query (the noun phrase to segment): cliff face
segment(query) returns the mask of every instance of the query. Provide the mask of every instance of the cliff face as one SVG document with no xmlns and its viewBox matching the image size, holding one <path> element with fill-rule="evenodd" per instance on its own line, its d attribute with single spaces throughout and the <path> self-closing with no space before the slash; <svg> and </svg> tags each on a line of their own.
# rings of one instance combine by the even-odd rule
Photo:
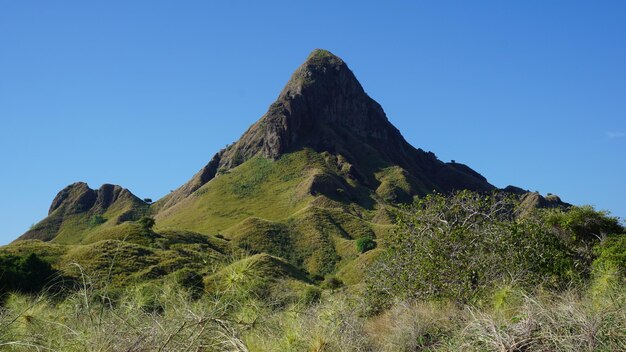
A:
<svg viewBox="0 0 626 352">
<path fill-rule="evenodd" d="M 352 166 L 352 176 L 366 185 L 374 187 L 377 183 L 372 174 L 385 167 L 398 166 L 407 171 L 418 185 L 415 194 L 422 194 L 434 191 L 446 192 L 456 189 L 489 190 L 494 188 L 485 178 L 465 165 L 444 163 L 438 160 L 435 155 L 416 148 L 407 143 L 400 133 L 388 120 L 381 106 L 367 95 L 363 88 L 345 62 L 328 51 L 317 49 L 312 52 L 304 63 L 295 71 L 275 102 L 271 104 L 265 115 L 248 129 L 236 143 L 216 154 L 209 163 L 187 183 L 159 202 L 156 207 L 163 209 L 169 208 L 192 193 L 217 175 L 227 171 L 258 155 L 275 160 L 287 153 L 307 148 L 341 157 Z"/>
</svg>

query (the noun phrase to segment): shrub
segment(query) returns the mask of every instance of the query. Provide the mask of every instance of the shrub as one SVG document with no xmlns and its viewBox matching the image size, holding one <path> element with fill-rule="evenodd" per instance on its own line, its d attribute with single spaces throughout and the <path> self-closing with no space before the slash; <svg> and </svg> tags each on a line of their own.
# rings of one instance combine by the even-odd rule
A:
<svg viewBox="0 0 626 352">
<path fill-rule="evenodd" d="M 624 229 L 620 224 L 618 218 L 610 216 L 609 212 L 603 211 L 596 211 L 590 206 L 585 206 L 579 207 L 573 206 L 568 211 L 554 210 L 547 215 L 546 221 L 553 226 L 566 238 L 574 242 L 589 241 L 596 241 L 607 235 L 623 233 Z"/>
<path fill-rule="evenodd" d="M 370 237 L 361 237 L 356 240 L 356 247 L 359 253 L 364 253 L 375 248 L 376 246 L 376 242 Z"/>
<path fill-rule="evenodd" d="M 388 248 L 379 259 L 366 280 L 372 307 L 387 305 L 391 298 L 410 299 L 447 298 L 463 303 L 471 302 L 491 287 L 507 281 L 514 281 L 522 285 L 532 286 L 545 283 L 556 285 L 578 278 L 574 259 L 551 227 L 546 225 L 539 216 L 530 216 L 520 219 L 515 218 L 516 201 L 505 194 L 484 195 L 463 191 L 450 196 L 430 195 L 399 211 L 397 215 L 397 229 L 387 238 Z"/>
<path fill-rule="evenodd" d="M 49 283 L 56 273 L 52 268 L 50 264 L 42 260 L 34 253 L 27 256 L 4 255 L 0 256 L 0 295 L 11 291 L 30 292 L 36 292 L 41 291 L 44 286 Z"/>
<path fill-rule="evenodd" d="M 622 276 L 626 275 L 626 234 L 622 234 L 620 235 L 614 235 L 608 237 L 594 247 L 594 253 L 597 257 L 593 263 L 594 270 L 611 269 L 615 270 Z"/>
<path fill-rule="evenodd" d="M 319 302 L 321 297 L 322 292 L 321 289 L 315 286 L 309 286 L 304 289 L 304 290 L 302 294 L 302 303 L 306 304 L 306 305 Z"/>
<path fill-rule="evenodd" d="M 137 222 L 141 227 L 143 231 L 147 233 L 151 233 L 153 228 L 155 224 L 155 219 L 151 217 L 147 216 L 144 216 L 137 221 Z"/>
<path fill-rule="evenodd" d="M 89 220 L 89 225 L 90 227 L 94 227 L 99 225 L 107 221 L 102 215 L 93 215 Z"/>
<path fill-rule="evenodd" d="M 618 218 L 610 216 L 609 212 L 603 211 L 596 211 L 590 206 L 585 206 L 579 207 L 573 206 L 568 211 L 558 210 L 551 210 L 546 212 L 545 219 L 546 223 L 552 226 L 554 230 L 577 258 L 584 271 L 584 276 L 590 276 L 594 260 L 599 254 L 600 247 L 594 248 L 608 236 L 621 233 L 625 230 L 620 224 Z"/>
</svg>

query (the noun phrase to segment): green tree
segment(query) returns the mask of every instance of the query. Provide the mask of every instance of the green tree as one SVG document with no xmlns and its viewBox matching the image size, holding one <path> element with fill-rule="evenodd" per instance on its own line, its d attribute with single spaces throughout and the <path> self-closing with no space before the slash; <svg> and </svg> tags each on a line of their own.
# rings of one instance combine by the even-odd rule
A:
<svg viewBox="0 0 626 352">
<path fill-rule="evenodd" d="M 91 216 L 89 220 L 89 224 L 92 228 L 93 227 L 97 226 L 107 221 L 102 215 L 97 214 L 92 216 Z"/>
<path fill-rule="evenodd" d="M 143 216 L 145 217 L 140 218 L 137 222 L 145 233 L 152 233 L 152 230 L 155 224 L 155 219 L 151 217 L 147 216 Z"/>
<path fill-rule="evenodd" d="M 598 250 L 594 251 L 594 247 L 612 235 L 622 234 L 624 230 L 617 217 L 612 217 L 607 211 L 597 211 L 591 206 L 573 206 L 566 210 L 558 209 L 547 210 L 544 217 L 546 221 L 567 245 L 580 263 L 581 267 L 586 269 L 584 275 L 590 275 L 592 263 L 598 256 Z"/>
</svg>

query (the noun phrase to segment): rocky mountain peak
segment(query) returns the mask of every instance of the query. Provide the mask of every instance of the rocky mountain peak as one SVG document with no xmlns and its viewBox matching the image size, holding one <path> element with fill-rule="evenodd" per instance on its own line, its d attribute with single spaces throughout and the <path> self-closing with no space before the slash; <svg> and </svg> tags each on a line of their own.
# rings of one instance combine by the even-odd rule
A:
<svg viewBox="0 0 626 352">
<path fill-rule="evenodd" d="M 224 151 L 221 156 L 220 169 L 229 169 L 260 153 L 266 157 L 274 159 L 285 153 L 301 147 L 309 147 L 319 151 L 335 151 L 339 149 L 346 149 L 345 137 L 339 135 L 344 132 L 367 141 L 377 141 L 373 147 L 395 140 L 392 144 L 405 143 L 398 130 L 390 124 L 381 106 L 368 96 L 355 76 L 344 61 L 326 50 L 317 49 L 312 52 L 301 66 L 295 71 L 275 102 L 271 104 L 266 114 L 244 134 L 238 142 Z"/>
<path fill-rule="evenodd" d="M 90 188 L 87 183 L 81 182 L 76 182 L 66 187 L 58 193 L 53 200 L 49 210 L 49 214 L 62 207 L 66 213 L 78 213 L 90 210 L 105 211 L 118 200 L 141 201 L 126 189 L 118 185 L 107 184 L 103 184 L 99 189 L 95 190 Z"/>
<path fill-rule="evenodd" d="M 302 94 L 316 94 L 324 91 L 328 96 L 339 95 L 344 95 L 349 92 L 360 94 L 364 94 L 364 90 L 352 72 L 343 60 L 326 50 L 320 49 L 316 49 L 310 54 L 306 60 L 293 74 L 279 96 L 278 101 L 288 100 Z"/>
<path fill-rule="evenodd" d="M 97 197 L 96 191 L 92 189 L 85 182 L 76 182 L 62 189 L 54 198 L 49 209 L 49 214 L 52 214 L 56 210 L 64 206 L 66 212 L 73 213 L 77 213 L 88 209 L 92 207 Z"/>
<path fill-rule="evenodd" d="M 327 50 L 315 49 L 307 58 L 301 66 L 297 68 L 284 88 L 265 114 L 242 135 L 238 141 L 217 153 L 206 166 L 202 169 L 187 183 L 157 203 L 157 208 L 169 208 L 194 192 L 216 176 L 233 168 L 258 155 L 271 159 L 278 159 L 281 155 L 304 148 L 310 148 L 317 152 L 326 152 L 345 159 L 347 163 L 354 166 L 354 177 L 360 178 L 359 174 L 372 174 L 373 168 L 397 165 L 416 178 L 423 193 L 435 190 L 444 192 L 454 189 L 488 190 L 494 188 L 481 175 L 461 164 L 447 164 L 438 160 L 434 154 L 412 147 L 389 121 L 382 107 L 368 96 L 353 73 L 344 61 Z M 360 180 L 372 186 L 378 182 L 371 177 L 365 177 Z"/>
</svg>

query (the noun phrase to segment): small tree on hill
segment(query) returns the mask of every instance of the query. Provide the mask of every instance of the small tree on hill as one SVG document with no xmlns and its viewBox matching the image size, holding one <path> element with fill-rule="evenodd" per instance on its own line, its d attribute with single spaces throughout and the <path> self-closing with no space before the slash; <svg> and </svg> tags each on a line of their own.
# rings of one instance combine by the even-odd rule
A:
<svg viewBox="0 0 626 352">
<path fill-rule="evenodd" d="M 153 226 L 154 228 L 155 223 L 155 219 L 151 217 L 147 216 L 143 216 L 145 217 L 140 218 L 137 222 L 141 227 L 144 232 L 148 234 L 153 232 L 152 231 Z"/>
<path fill-rule="evenodd" d="M 376 242 L 370 237 L 361 237 L 356 240 L 356 247 L 359 253 L 364 253 L 375 248 L 376 246 Z"/>
</svg>

